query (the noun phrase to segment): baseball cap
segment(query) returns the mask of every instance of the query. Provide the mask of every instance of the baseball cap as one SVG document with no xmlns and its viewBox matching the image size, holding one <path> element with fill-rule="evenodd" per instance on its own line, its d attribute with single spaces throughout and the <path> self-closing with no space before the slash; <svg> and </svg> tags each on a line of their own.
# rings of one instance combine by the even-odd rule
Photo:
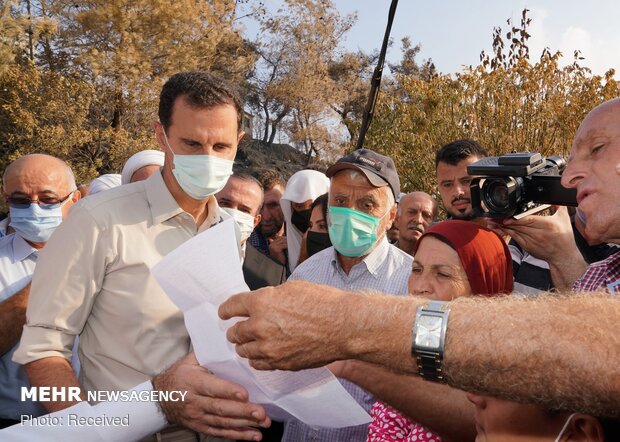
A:
<svg viewBox="0 0 620 442">
<path fill-rule="evenodd" d="M 373 186 L 378 187 L 389 186 L 396 200 L 400 192 L 400 184 L 398 174 L 394 162 L 390 157 L 382 155 L 369 149 L 362 148 L 340 158 L 337 162 L 327 169 L 326 176 L 330 178 L 338 172 L 344 169 L 356 169 L 363 173 Z"/>
</svg>

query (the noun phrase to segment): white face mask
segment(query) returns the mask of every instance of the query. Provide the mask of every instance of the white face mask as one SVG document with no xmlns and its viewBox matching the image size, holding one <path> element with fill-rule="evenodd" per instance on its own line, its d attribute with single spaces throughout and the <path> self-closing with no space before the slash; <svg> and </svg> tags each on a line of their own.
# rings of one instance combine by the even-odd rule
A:
<svg viewBox="0 0 620 442">
<path fill-rule="evenodd" d="M 203 200 L 220 191 L 226 184 L 233 171 L 232 169 L 235 162 L 210 155 L 178 155 L 173 152 L 169 144 L 165 131 L 163 131 L 165 141 L 168 148 L 173 155 L 174 168 L 172 171 L 178 183 L 185 193 L 194 199 L 199 200 Z"/>
<path fill-rule="evenodd" d="M 241 244 L 244 244 L 251 234 L 254 229 L 254 222 L 255 218 L 251 215 L 240 211 L 236 209 L 223 207 L 222 206 L 222 210 L 226 211 L 235 221 L 240 229 L 241 235 Z"/>
<path fill-rule="evenodd" d="M 560 442 L 560 440 L 564 433 L 568 427 L 571 420 L 577 413 L 572 413 L 567 419 L 559 434 L 556 438 L 554 442 Z"/>
</svg>

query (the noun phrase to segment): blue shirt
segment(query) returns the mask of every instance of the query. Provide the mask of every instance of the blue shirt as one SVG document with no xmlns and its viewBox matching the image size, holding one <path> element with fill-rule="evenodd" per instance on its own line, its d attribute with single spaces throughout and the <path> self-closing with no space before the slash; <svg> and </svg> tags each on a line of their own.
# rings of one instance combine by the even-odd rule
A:
<svg viewBox="0 0 620 442">
<path fill-rule="evenodd" d="M 0 238 L 0 302 L 9 298 L 25 287 L 30 283 L 35 267 L 38 251 L 34 248 L 20 236 L 14 233 Z M 18 420 L 22 414 L 38 416 L 44 413 L 43 408 L 30 400 L 22 402 L 20 395 L 22 386 L 31 387 L 26 374 L 22 366 L 12 361 L 13 354 L 17 347 L 17 343 L 13 348 L 0 357 L 0 418 Z"/>
<path fill-rule="evenodd" d="M 352 267 L 348 275 L 343 270 L 338 262 L 335 249 L 330 247 L 314 255 L 298 266 L 288 280 L 305 280 L 315 283 L 328 285 L 348 291 L 377 291 L 388 294 L 399 295 L 408 295 L 408 279 L 411 272 L 413 258 L 388 242 L 385 235 L 372 252 L 359 263 Z M 314 429 L 295 419 L 286 424 L 283 438 L 283 442 L 310 441 L 318 441 L 333 442 L 342 441 L 353 442 L 357 441 L 365 442 L 367 438 L 368 425 L 355 426 L 337 429 Z M 365 410 L 369 411 L 375 401 L 374 397 L 357 385 L 341 378 L 341 383 Z"/>
<path fill-rule="evenodd" d="M 0 238 L 6 235 L 6 231 L 9 223 L 9 218 L 7 217 L 1 220 L 0 221 Z"/>
</svg>

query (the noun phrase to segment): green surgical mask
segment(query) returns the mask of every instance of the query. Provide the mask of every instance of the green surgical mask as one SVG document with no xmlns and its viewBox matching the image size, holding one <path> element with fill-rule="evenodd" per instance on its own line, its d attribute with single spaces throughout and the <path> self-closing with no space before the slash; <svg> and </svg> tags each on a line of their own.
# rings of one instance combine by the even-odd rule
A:
<svg viewBox="0 0 620 442">
<path fill-rule="evenodd" d="M 329 206 L 328 217 L 328 230 L 330 239 L 334 247 L 341 255 L 349 257 L 357 257 L 362 256 L 368 253 L 377 241 L 377 229 L 382 217 L 378 218 L 360 211 L 344 207 L 333 206 Z"/>
</svg>

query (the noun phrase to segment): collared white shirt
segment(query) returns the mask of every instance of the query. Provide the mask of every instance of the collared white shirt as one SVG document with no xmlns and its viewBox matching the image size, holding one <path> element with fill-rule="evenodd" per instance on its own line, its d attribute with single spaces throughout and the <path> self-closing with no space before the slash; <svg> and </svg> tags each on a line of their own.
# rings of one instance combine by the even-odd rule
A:
<svg viewBox="0 0 620 442">
<path fill-rule="evenodd" d="M 0 302 L 7 300 L 29 284 L 36 265 L 38 251 L 20 236 L 14 233 L 0 238 Z M 29 387 L 30 383 L 22 366 L 12 361 L 13 354 L 17 347 L 17 343 L 13 348 L 0 357 L 0 418 L 19 420 L 20 415 L 24 414 L 37 416 L 43 413 L 43 408 L 31 401 L 21 401 L 20 394 L 20 386 Z"/>
<path fill-rule="evenodd" d="M 73 207 L 69 216 L 58 228 L 40 255 L 33 280 L 24 332 L 14 359 L 23 364 L 53 355 L 69 359 L 74 336 L 80 335 L 79 353 L 81 365 L 80 384 L 87 390 L 126 390 L 149 379 L 189 352 L 190 342 L 181 311 L 172 302 L 151 275 L 150 269 L 165 255 L 198 233 L 226 218 L 213 197 L 208 202 L 208 216 L 197 232 L 194 217 L 182 210 L 167 188 L 160 173 L 156 173 L 147 180 L 121 186 L 81 200 Z"/>
<path fill-rule="evenodd" d="M 288 280 L 304 280 L 319 284 L 323 284 L 349 291 L 378 291 L 385 294 L 402 295 L 408 295 L 408 279 L 410 275 L 413 258 L 398 248 L 390 244 L 384 236 L 371 253 L 364 258 L 361 262 L 352 267 L 348 275 L 343 270 L 338 261 L 336 251 L 332 246 L 314 255 L 298 266 Z M 366 441 L 367 431 L 367 425 L 356 426 L 337 429 L 314 429 L 304 424 L 300 421 L 294 420 L 286 424 L 283 438 L 283 442 L 306 441 L 328 441 L 332 442 L 343 441 Z M 374 397 L 357 385 L 344 379 L 340 379 L 341 383 L 367 412 L 375 401 Z"/>
</svg>

